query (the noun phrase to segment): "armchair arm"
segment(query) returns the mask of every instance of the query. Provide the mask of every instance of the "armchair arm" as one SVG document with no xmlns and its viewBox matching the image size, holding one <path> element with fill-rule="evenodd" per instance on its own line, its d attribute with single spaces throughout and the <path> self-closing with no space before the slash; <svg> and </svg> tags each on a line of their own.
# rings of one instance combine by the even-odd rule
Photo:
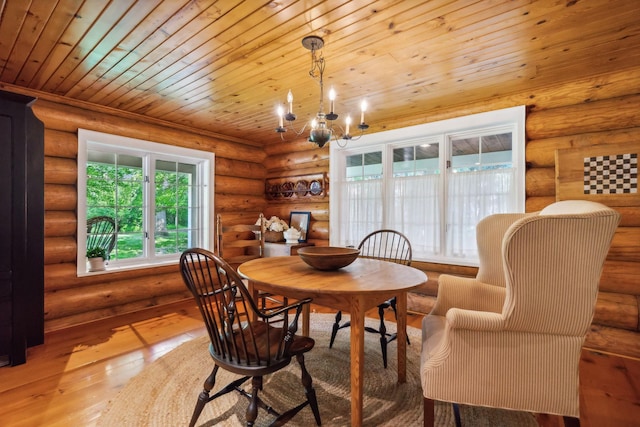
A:
<svg viewBox="0 0 640 427">
<path fill-rule="evenodd" d="M 492 312 L 468 310 L 453 308 L 446 313 L 446 319 L 451 329 L 465 329 L 487 331 L 498 331 L 503 329 L 504 319 L 501 314 Z"/>
<path fill-rule="evenodd" d="M 456 308 L 479 311 L 484 311 L 498 313 L 502 311 L 505 297 L 505 288 L 500 287 L 483 283 L 474 278 L 467 278 L 448 275 L 441 275 L 439 278 L 439 284 L 436 302 L 430 314 L 444 316 L 450 308 Z"/>
<path fill-rule="evenodd" d="M 292 304 L 285 306 L 279 306 L 275 307 L 265 310 L 259 310 L 258 313 L 261 318 L 266 319 L 271 319 L 283 313 L 288 312 L 292 309 L 297 309 L 296 314 L 296 321 L 303 305 L 308 304 L 312 302 L 312 298 L 305 298 L 307 299 L 300 300 Z"/>
</svg>

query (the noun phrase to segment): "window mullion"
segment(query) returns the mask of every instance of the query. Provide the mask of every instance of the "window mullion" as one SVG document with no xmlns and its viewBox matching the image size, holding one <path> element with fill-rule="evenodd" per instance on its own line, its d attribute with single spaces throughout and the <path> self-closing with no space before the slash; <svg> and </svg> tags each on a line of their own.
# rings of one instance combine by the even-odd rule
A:
<svg viewBox="0 0 640 427">
<path fill-rule="evenodd" d="M 155 213 L 155 157 L 151 155 L 143 155 L 143 173 L 144 177 L 143 194 L 143 228 L 145 232 L 144 252 L 146 258 L 151 259 L 155 258 L 155 220 L 154 222 Z"/>
</svg>

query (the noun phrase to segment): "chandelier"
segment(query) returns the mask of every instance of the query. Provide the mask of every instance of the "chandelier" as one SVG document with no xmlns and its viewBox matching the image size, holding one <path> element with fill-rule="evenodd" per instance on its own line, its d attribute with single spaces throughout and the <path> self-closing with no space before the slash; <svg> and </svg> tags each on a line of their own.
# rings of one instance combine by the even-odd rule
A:
<svg viewBox="0 0 640 427">
<path fill-rule="evenodd" d="M 368 127 L 364 120 L 364 114 L 367 108 L 367 102 L 362 100 L 360 121 L 357 127 L 360 132 L 355 138 L 349 133 L 351 125 L 351 117 L 347 116 L 345 120 L 345 129 L 334 123 L 339 116 L 334 112 L 335 91 L 331 88 L 329 92 L 330 112 L 325 115 L 324 108 L 324 86 L 323 77 L 325 66 L 325 61 L 322 55 L 317 53 L 324 45 L 324 40 L 317 36 L 307 36 L 302 39 L 302 45 L 311 52 L 311 68 L 308 74 L 319 82 L 320 90 L 319 108 L 316 116 L 311 122 L 311 127 L 308 140 L 321 148 L 333 138 L 340 147 L 344 147 L 350 139 L 356 140 L 360 138 Z M 300 137 L 307 127 L 307 123 L 299 130 L 295 130 L 293 123 L 297 118 L 293 111 L 293 95 L 290 89 L 287 96 L 288 111 L 285 115 L 283 106 L 278 107 L 279 124 L 275 131 L 280 133 L 281 139 L 284 140 L 284 133 L 288 131 L 284 124 L 286 119 L 289 129 L 295 133 L 295 137 Z M 336 132 L 342 133 L 339 139 Z"/>
</svg>

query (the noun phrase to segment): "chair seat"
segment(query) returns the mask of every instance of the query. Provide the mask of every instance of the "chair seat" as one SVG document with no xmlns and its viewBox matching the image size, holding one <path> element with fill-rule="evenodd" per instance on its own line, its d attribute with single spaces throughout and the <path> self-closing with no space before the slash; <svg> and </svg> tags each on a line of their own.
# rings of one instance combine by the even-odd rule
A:
<svg viewBox="0 0 640 427">
<path fill-rule="evenodd" d="M 243 343 L 248 341 L 247 335 L 256 335 L 256 347 L 247 347 L 248 358 L 244 351 L 241 355 L 248 359 L 276 360 L 283 341 L 282 331 L 282 327 L 275 327 L 261 321 L 251 322 L 251 329 L 247 323 L 241 332 L 246 336 L 241 337 L 237 330 L 234 334 L 236 344 L 239 348 L 243 348 Z M 298 335 L 294 335 L 293 340 L 287 352 L 284 357 L 290 357 L 310 351 L 314 347 L 315 342 L 312 338 Z"/>
</svg>

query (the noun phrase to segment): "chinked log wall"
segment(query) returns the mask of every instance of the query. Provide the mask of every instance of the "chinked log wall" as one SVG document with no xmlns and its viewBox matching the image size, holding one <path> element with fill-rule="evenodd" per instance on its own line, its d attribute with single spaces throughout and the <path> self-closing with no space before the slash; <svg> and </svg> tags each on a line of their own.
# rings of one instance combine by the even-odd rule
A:
<svg viewBox="0 0 640 427">
<path fill-rule="evenodd" d="M 255 220 L 265 206 L 264 191 L 265 170 L 262 163 L 266 155 L 262 148 L 149 121 L 142 118 L 78 108 L 40 99 L 34 105 L 34 113 L 45 123 L 45 328 L 51 330 L 184 299 L 189 297 L 178 271 L 177 265 L 78 277 L 76 273 L 76 253 L 79 249 L 76 244 L 77 166 L 77 129 L 81 128 L 208 151 L 215 152 L 215 212 L 222 214 L 227 221 Z"/>
<path fill-rule="evenodd" d="M 408 118 L 395 127 L 408 126 L 524 104 L 529 106 L 526 127 L 527 135 L 526 158 L 526 212 L 537 211 L 555 201 L 555 150 L 576 147 L 638 140 L 640 136 L 640 115 L 637 107 L 640 103 L 640 69 L 634 69 L 551 87 L 533 92 L 524 92 L 490 99 L 476 104 L 432 112 L 419 117 Z M 593 324 L 585 345 L 600 350 L 640 357 L 640 211 L 638 207 L 617 208 L 622 216 L 622 221 L 616 234 L 602 274 Z M 310 173 L 329 172 L 329 148 L 318 149 L 311 145 L 299 141 L 294 143 L 281 143 L 267 146 L 265 163 L 268 177 L 283 177 Z M 310 238 L 316 245 L 327 245 L 329 236 L 329 209 L 328 196 L 322 201 L 296 202 L 283 200 L 270 202 L 265 213 L 286 218 L 291 210 L 312 211 Z M 475 276 L 477 268 L 414 262 L 414 266 L 426 271 L 429 277 L 428 283 L 409 296 L 409 309 L 425 313 L 430 310 L 436 297 L 438 276 L 442 273 Z"/>
</svg>

